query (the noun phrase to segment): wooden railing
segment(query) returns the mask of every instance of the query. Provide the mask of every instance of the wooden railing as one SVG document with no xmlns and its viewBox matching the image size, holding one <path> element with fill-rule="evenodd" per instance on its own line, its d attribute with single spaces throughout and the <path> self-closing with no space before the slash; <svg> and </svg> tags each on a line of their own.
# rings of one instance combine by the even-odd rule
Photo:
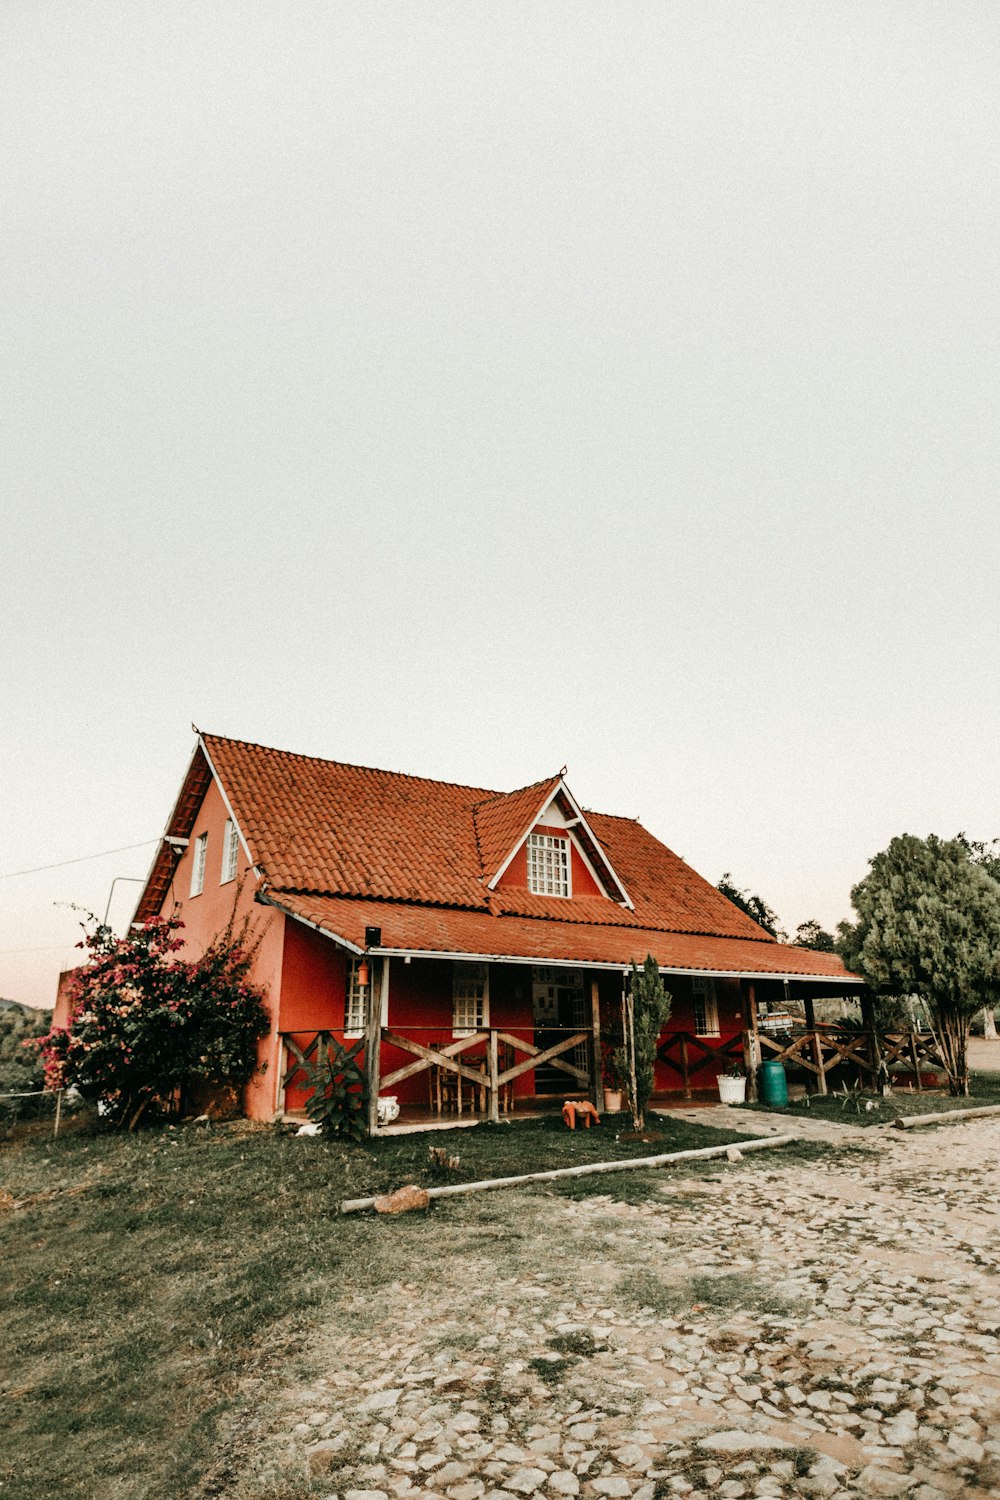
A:
<svg viewBox="0 0 1000 1500">
<path fill-rule="evenodd" d="M 590 1072 L 569 1061 L 564 1055 L 591 1038 L 589 1031 L 573 1031 L 552 1045 L 540 1048 L 511 1032 L 498 1028 L 483 1028 L 444 1045 L 426 1045 L 384 1026 L 381 1030 L 381 1041 L 414 1055 L 417 1060 L 387 1074 L 380 1079 L 380 1089 L 387 1089 L 423 1071 L 434 1067 L 464 1079 L 485 1096 L 487 1117 L 494 1121 L 499 1119 L 502 1092 L 519 1077 L 544 1063 L 568 1074 L 579 1089 L 588 1089 L 591 1083 Z M 476 1058 L 477 1066 L 469 1066 L 461 1057 L 485 1045 L 485 1051 Z M 509 1062 L 518 1053 L 526 1054 L 521 1061 Z M 505 1065 L 501 1065 L 501 1048 Z"/>
<path fill-rule="evenodd" d="M 912 1030 L 903 1032 L 851 1031 L 832 1026 L 819 1026 L 776 1035 L 761 1031 L 758 1035 L 762 1061 L 769 1057 L 803 1070 L 816 1076 L 818 1093 L 828 1092 L 827 1076 L 837 1068 L 855 1069 L 858 1084 L 872 1088 L 891 1078 L 893 1070 L 912 1072 L 916 1089 L 922 1089 L 922 1068 L 944 1072 L 945 1065 L 930 1034 Z"/>
<path fill-rule="evenodd" d="M 687 1031 L 673 1031 L 661 1034 L 657 1047 L 657 1057 L 660 1063 L 676 1072 L 680 1077 L 685 1098 L 691 1098 L 691 1076 L 711 1067 L 714 1071 L 704 1081 L 706 1087 L 710 1086 L 720 1065 L 725 1071 L 744 1061 L 744 1045 L 742 1032 L 723 1041 L 718 1038 L 706 1037 Z"/>
<path fill-rule="evenodd" d="M 913 1031 L 897 1032 L 851 1031 L 831 1025 L 808 1028 L 793 1027 L 788 1032 L 770 1033 L 762 1028 L 756 1035 L 760 1061 L 772 1059 L 814 1075 L 818 1093 L 828 1093 L 828 1075 L 838 1069 L 854 1070 L 858 1083 L 874 1089 L 894 1071 L 904 1070 L 912 1074 L 917 1090 L 922 1088 L 921 1070 L 945 1071 L 945 1065 L 930 1034 Z M 725 1040 L 677 1031 L 662 1034 L 657 1049 L 658 1060 L 680 1076 L 685 1097 L 690 1099 L 692 1078 L 711 1067 L 712 1073 L 745 1063 L 750 1035 L 740 1032 Z M 706 1072 L 705 1086 L 711 1081 Z"/>
<path fill-rule="evenodd" d="M 546 1063 L 566 1074 L 575 1091 L 592 1089 L 591 1069 L 580 1067 L 565 1056 L 582 1044 L 592 1044 L 592 1032 L 585 1030 L 568 1031 L 555 1043 L 542 1048 L 503 1028 L 482 1028 L 446 1043 L 425 1044 L 391 1027 L 380 1027 L 380 1042 L 412 1055 L 415 1060 L 378 1077 L 377 1090 L 381 1093 L 418 1074 L 434 1069 L 468 1083 L 472 1098 L 477 1092 L 485 1105 L 484 1113 L 491 1121 L 499 1120 L 502 1099 L 510 1094 L 514 1080 Z M 328 1032 L 315 1032 L 306 1046 L 300 1046 L 294 1038 L 308 1033 L 282 1033 L 281 1038 L 291 1061 L 282 1078 L 282 1089 L 286 1088 L 321 1055 L 333 1035 Z M 353 1055 L 362 1050 L 363 1042 L 348 1044 Z"/>
</svg>

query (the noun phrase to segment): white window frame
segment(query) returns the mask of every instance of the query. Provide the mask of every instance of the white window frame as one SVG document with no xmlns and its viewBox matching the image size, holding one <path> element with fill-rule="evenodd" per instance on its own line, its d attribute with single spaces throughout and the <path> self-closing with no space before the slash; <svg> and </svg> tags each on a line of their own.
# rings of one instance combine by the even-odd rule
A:
<svg viewBox="0 0 1000 1500">
<path fill-rule="evenodd" d="M 344 1018 L 344 1039 L 357 1039 L 365 1035 L 367 1024 L 367 987 L 361 987 L 358 982 L 358 958 L 353 958 L 348 962 L 345 987 Z"/>
<path fill-rule="evenodd" d="M 694 976 L 691 981 L 692 989 L 695 1034 L 699 1036 L 720 1036 L 718 1012 L 718 1005 L 714 978 L 709 976 Z M 702 1014 L 702 1023 L 699 1025 L 699 1008 Z"/>
<path fill-rule="evenodd" d="M 235 822 L 231 819 L 227 819 L 225 826 L 223 838 L 222 865 L 220 879 L 220 884 L 228 883 L 234 880 L 237 874 L 239 846 L 239 837 Z"/>
<path fill-rule="evenodd" d="M 207 861 L 208 831 L 198 835 L 194 842 L 193 859 L 191 877 L 190 896 L 193 897 L 203 893 Z"/>
<path fill-rule="evenodd" d="M 453 1034 L 455 1038 L 467 1037 L 489 1026 L 489 965 L 485 963 L 455 961 L 453 965 Z"/>
<path fill-rule="evenodd" d="M 531 833 L 527 840 L 527 868 L 528 890 L 535 894 L 567 898 L 572 896 L 572 858 L 569 837 L 543 833 Z"/>
</svg>

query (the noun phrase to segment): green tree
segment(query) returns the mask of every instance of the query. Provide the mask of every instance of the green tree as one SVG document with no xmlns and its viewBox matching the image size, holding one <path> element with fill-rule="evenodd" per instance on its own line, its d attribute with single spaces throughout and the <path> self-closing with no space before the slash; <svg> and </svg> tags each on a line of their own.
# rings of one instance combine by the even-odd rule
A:
<svg viewBox="0 0 1000 1500">
<path fill-rule="evenodd" d="M 1000 884 L 1000 840 L 995 839 L 988 842 L 969 840 L 963 832 L 956 836 L 968 847 L 972 859 L 996 881 Z M 995 1011 L 1000 999 L 1000 992 L 992 997 L 983 1011 L 984 1037 L 995 1041 L 998 1037 L 996 1024 Z"/>
<path fill-rule="evenodd" d="M 794 946 L 822 952 L 835 952 L 835 939 L 833 935 L 822 928 L 819 922 L 815 919 L 810 919 L 798 926 L 793 942 Z"/>
<path fill-rule="evenodd" d="M 782 942 L 787 941 L 787 936 L 777 915 L 762 897 L 739 888 L 734 884 L 730 872 L 725 872 L 720 879 L 717 888 L 729 900 L 773 937 Z"/>
<path fill-rule="evenodd" d="M 657 962 L 648 955 L 641 971 L 633 964 L 629 983 L 623 998 L 623 1035 L 622 1071 L 629 1080 L 629 1093 L 635 1130 L 643 1130 L 645 1109 L 653 1091 L 657 1043 L 663 1026 L 670 1015 L 671 997 L 664 987 Z"/>
<path fill-rule="evenodd" d="M 841 924 L 838 948 L 848 966 L 861 973 L 878 995 L 901 998 L 915 994 L 923 1003 L 954 1094 L 968 1094 L 967 1042 L 971 1018 L 1000 994 L 1000 885 L 973 855 L 967 840 L 901 835 L 871 861 L 870 873 L 852 890 L 851 897 L 858 919 L 854 925 Z"/>
</svg>

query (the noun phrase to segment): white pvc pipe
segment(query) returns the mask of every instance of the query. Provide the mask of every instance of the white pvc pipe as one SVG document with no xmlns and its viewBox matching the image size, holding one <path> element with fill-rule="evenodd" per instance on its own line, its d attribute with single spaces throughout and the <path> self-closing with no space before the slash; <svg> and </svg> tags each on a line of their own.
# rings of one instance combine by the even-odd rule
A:
<svg viewBox="0 0 1000 1500">
<path fill-rule="evenodd" d="M 719 1157 L 734 1149 L 744 1152 L 789 1144 L 798 1137 L 786 1135 L 758 1138 L 748 1138 L 717 1146 L 610 1162 L 584 1164 L 576 1166 L 497 1179 L 491 1179 L 425 1189 L 429 1199 L 467 1195 L 474 1192 L 495 1190 L 535 1182 L 545 1182 L 565 1178 L 644 1168 L 656 1168 L 676 1162 Z M 374 1208 L 376 1197 L 342 1201 L 341 1212 L 345 1214 Z"/>
</svg>

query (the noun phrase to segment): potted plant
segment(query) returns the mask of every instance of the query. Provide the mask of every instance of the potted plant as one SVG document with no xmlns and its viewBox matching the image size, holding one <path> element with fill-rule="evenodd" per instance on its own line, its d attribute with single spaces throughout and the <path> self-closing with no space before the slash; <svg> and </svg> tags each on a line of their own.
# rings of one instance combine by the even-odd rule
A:
<svg viewBox="0 0 1000 1500">
<path fill-rule="evenodd" d="M 626 1084 L 620 1051 L 609 1039 L 603 1039 L 602 1044 L 602 1073 L 605 1113 L 617 1113 L 622 1110 Z"/>
<path fill-rule="evenodd" d="M 747 1080 L 744 1072 L 739 1065 L 734 1064 L 728 1073 L 720 1074 L 717 1079 L 721 1102 L 727 1104 L 740 1104 L 745 1102 Z"/>
</svg>

